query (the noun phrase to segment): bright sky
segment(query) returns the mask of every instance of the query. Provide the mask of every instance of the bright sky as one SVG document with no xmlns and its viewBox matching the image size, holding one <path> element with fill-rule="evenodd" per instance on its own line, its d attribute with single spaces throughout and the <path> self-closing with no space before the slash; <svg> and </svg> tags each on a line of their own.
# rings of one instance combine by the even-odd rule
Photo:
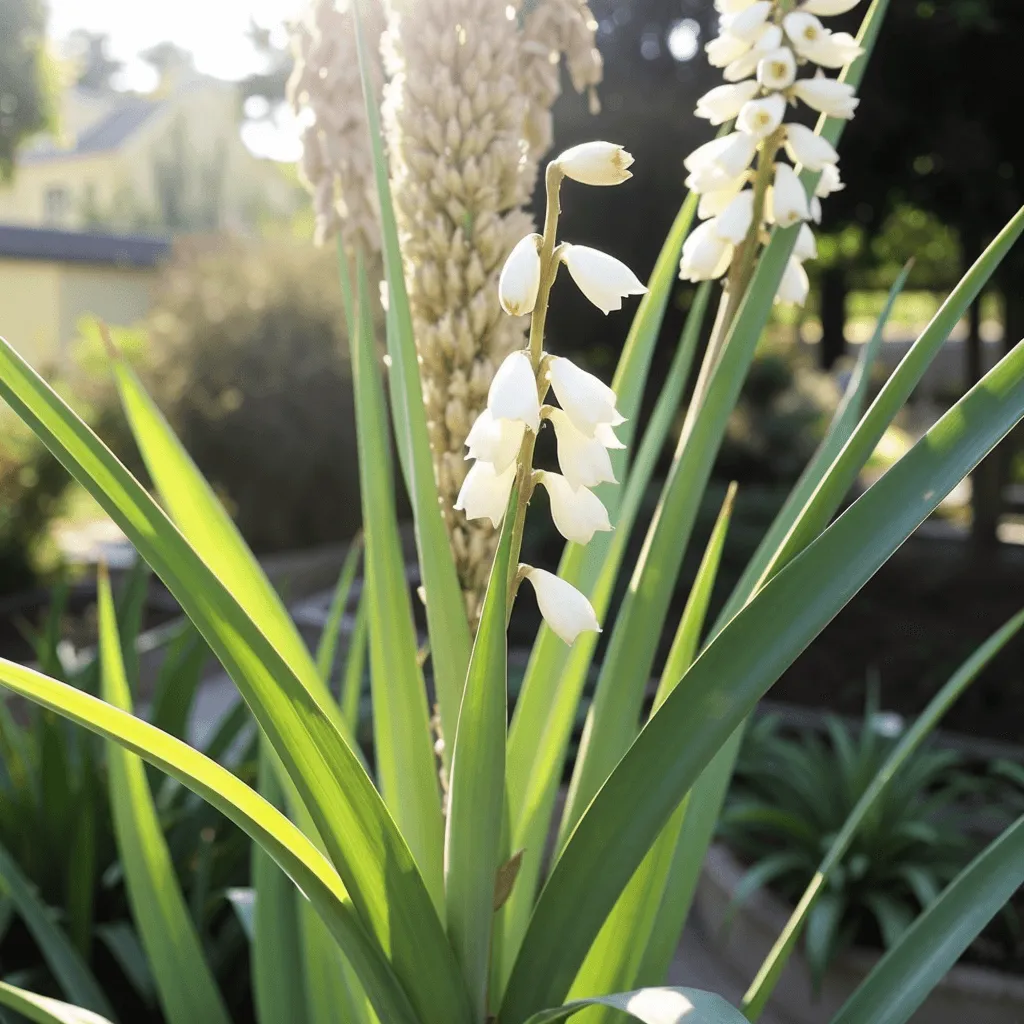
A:
<svg viewBox="0 0 1024 1024">
<path fill-rule="evenodd" d="M 259 67 L 246 37 L 251 18 L 267 27 L 279 24 L 302 10 L 303 0 L 140 0 L 49 0 L 51 36 L 63 40 L 76 27 L 110 35 L 112 56 L 128 61 L 139 51 L 164 40 L 170 40 L 192 52 L 200 71 L 226 78 L 239 78 Z"/>
<path fill-rule="evenodd" d="M 222 78 L 239 79 L 262 66 L 247 37 L 251 21 L 272 29 L 300 12 L 306 0 L 130 0 L 49 0 L 51 37 L 60 43 L 77 27 L 109 35 L 111 56 L 127 63 L 119 85 L 144 91 L 155 86 L 155 73 L 149 66 L 134 60 L 136 54 L 161 41 L 171 41 L 193 53 L 199 71 Z M 276 113 L 274 123 L 263 121 L 246 124 L 242 136 L 254 152 L 288 161 L 297 159 L 300 150 L 295 124 L 286 109 Z"/>
</svg>

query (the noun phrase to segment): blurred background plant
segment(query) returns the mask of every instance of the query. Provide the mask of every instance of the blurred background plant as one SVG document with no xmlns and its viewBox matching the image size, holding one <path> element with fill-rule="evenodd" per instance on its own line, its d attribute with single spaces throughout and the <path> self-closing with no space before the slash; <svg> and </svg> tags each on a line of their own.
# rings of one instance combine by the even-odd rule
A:
<svg viewBox="0 0 1024 1024">
<path fill-rule="evenodd" d="M 925 746 L 903 763 L 873 806 L 808 916 L 803 948 L 817 986 L 831 963 L 849 947 L 891 948 L 912 922 L 985 845 L 974 809 L 996 803 L 994 789 L 955 752 Z M 842 826 L 892 752 L 904 728 L 901 717 L 869 706 L 858 728 L 833 715 L 824 718 L 824 733 L 812 727 L 787 728 L 777 716 L 767 714 L 753 723 L 744 738 L 734 779 L 718 829 L 719 837 L 749 869 L 735 890 L 732 913 L 757 890 L 767 887 L 791 906 L 797 903 Z"/>
</svg>

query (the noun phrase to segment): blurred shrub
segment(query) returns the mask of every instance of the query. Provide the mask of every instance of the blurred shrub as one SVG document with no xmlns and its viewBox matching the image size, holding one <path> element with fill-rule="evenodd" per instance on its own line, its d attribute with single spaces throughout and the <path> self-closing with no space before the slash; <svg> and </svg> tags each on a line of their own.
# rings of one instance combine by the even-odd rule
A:
<svg viewBox="0 0 1024 1024">
<path fill-rule="evenodd" d="M 789 347 L 773 346 L 759 353 L 744 384 L 740 400 L 732 416 L 715 468 L 715 476 L 721 479 L 734 479 L 742 483 L 791 483 L 796 480 L 823 436 L 836 405 L 838 396 L 831 378 L 813 368 L 805 356 Z"/>
<path fill-rule="evenodd" d="M 150 337 L 150 365 L 146 377 L 152 392 L 207 479 L 220 491 L 248 542 L 258 551 L 299 548 L 351 537 L 359 525 L 358 475 L 350 379 L 343 312 L 332 254 L 284 242 L 217 242 L 215 247 L 197 245 L 179 249 L 165 273 L 146 326 Z"/>
</svg>

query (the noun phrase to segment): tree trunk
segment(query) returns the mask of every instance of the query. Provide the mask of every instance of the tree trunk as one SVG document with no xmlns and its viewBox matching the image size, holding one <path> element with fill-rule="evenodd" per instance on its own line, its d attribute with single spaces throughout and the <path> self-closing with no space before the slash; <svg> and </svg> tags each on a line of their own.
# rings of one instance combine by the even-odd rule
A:
<svg viewBox="0 0 1024 1024">
<path fill-rule="evenodd" d="M 820 363 L 823 370 L 829 370 L 845 352 L 845 312 L 847 292 L 845 270 L 840 267 L 830 267 L 824 273 L 822 279 L 821 304 L 821 313 L 822 335 L 819 352 Z"/>
</svg>

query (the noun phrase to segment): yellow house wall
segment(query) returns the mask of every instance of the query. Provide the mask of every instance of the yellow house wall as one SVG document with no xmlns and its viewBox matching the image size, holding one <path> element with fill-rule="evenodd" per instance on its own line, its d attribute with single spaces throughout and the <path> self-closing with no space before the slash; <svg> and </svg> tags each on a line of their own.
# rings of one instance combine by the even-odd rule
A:
<svg viewBox="0 0 1024 1024">
<path fill-rule="evenodd" d="M 44 370 L 53 365 L 60 352 L 60 269 L 53 263 L 17 261 L 0 258 L 0 332 L 26 360 L 38 369 Z"/>
<path fill-rule="evenodd" d="M 70 344 L 78 335 L 77 324 L 82 315 L 93 314 L 115 325 L 131 325 L 142 319 L 148 310 L 155 270 L 135 269 L 0 259 L 0 333 L 37 369 L 44 371 L 65 366 Z"/>
</svg>

